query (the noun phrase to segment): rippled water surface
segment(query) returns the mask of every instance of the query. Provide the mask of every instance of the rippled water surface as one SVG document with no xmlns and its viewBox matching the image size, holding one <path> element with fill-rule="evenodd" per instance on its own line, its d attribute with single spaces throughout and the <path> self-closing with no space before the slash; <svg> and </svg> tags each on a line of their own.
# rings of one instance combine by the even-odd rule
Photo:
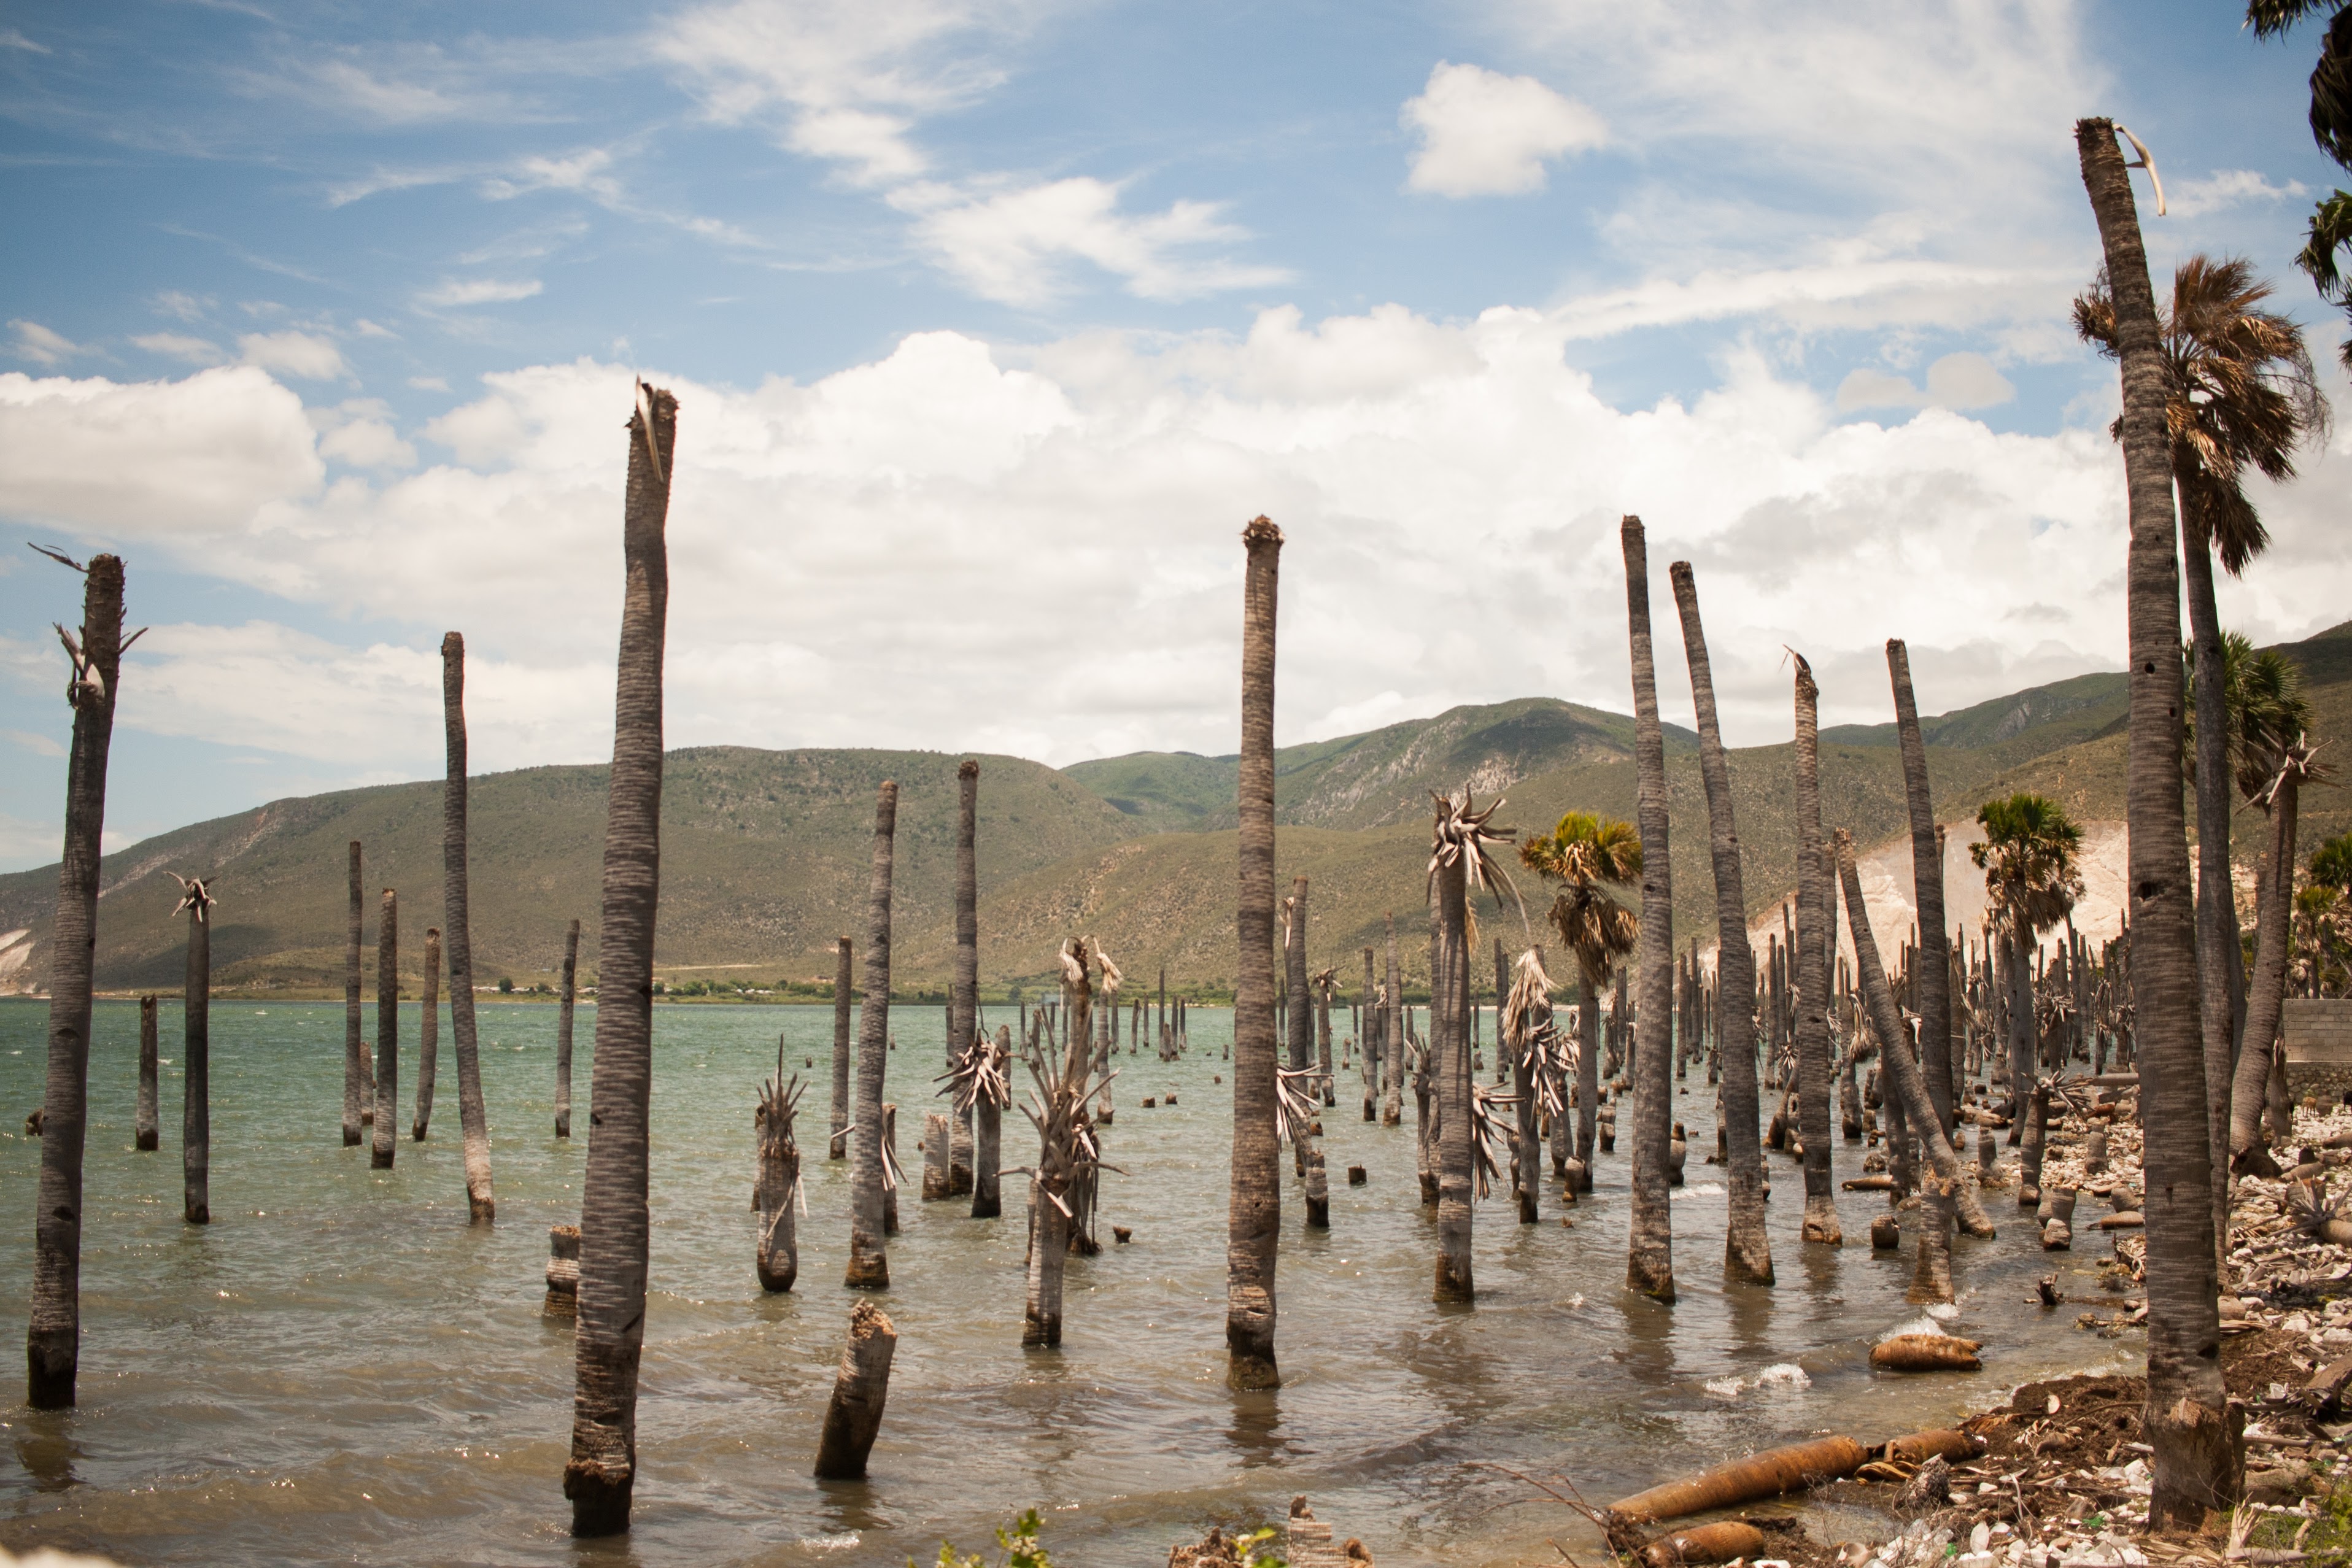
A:
<svg viewBox="0 0 2352 1568">
<path fill-rule="evenodd" d="M 634 1532 L 622 1541 L 573 1545 L 559 1478 L 568 1448 L 572 1369 L 570 1327 L 541 1317 L 547 1227 L 575 1220 L 585 1142 L 552 1138 L 552 1006 L 485 1006 L 480 1018 L 499 1222 L 468 1227 L 447 1023 L 431 1137 L 383 1173 L 340 1142 L 341 1006 L 237 1003 L 213 1009 L 213 1225 L 181 1223 L 177 1067 L 164 1069 L 163 1153 L 132 1152 L 136 1007 L 101 1003 L 92 1054 L 79 1409 L 31 1414 L 11 1373 L 0 1449 L 0 1543 L 85 1546 L 132 1562 L 604 1563 L 929 1563 L 943 1535 L 976 1546 L 1014 1510 L 1039 1507 L 1057 1562 L 1150 1565 L 1210 1524 L 1279 1515 L 1297 1492 L 1391 1565 L 1556 1561 L 1545 1539 L 1589 1540 L 1581 1522 L 1488 1464 L 1571 1478 L 1596 1501 L 1756 1445 L 1829 1428 L 1869 1439 L 1952 1416 L 2026 1378 L 2136 1361 L 2137 1343 L 2095 1341 L 2027 1302 L 2047 1260 L 2011 1208 L 1996 1242 L 1957 1242 L 1960 1331 L 1988 1342 L 1983 1376 L 1897 1380 L 1867 1372 L 1866 1345 L 1906 1320 L 1908 1262 L 1870 1253 L 1864 1231 L 1876 1197 L 1842 1195 L 1846 1249 L 1799 1249 L 1799 1173 L 1774 1157 L 1776 1289 L 1723 1286 L 1721 1186 L 1698 1162 L 1675 1204 L 1681 1301 L 1668 1309 L 1622 1291 L 1626 1161 L 1607 1155 L 1573 1225 L 1518 1226 L 1504 1202 L 1479 1207 L 1475 1308 L 1433 1306 L 1433 1222 L 1417 1200 L 1412 1128 L 1362 1124 L 1349 1077 L 1327 1122 L 1333 1229 L 1306 1234 L 1296 1190 L 1285 1194 L 1277 1393 L 1235 1396 L 1222 1381 L 1229 1014 L 1196 1009 L 1186 1061 L 1121 1055 L 1103 1219 L 1133 1228 L 1134 1242 L 1070 1264 L 1062 1349 L 1024 1353 L 1020 1178 L 996 1222 L 904 1193 L 886 1307 L 900 1333 L 887 1412 L 866 1484 L 817 1483 L 808 1472 L 846 1319 L 846 1165 L 823 1159 L 831 1009 L 666 1006 L 656 1013 L 652 1273 Z M 821 1077 L 801 1120 L 810 1200 L 795 1291 L 763 1295 L 753 1273 L 751 1105 L 783 1032 L 790 1068 Z M 1 1001 L 0 1026 L 0 1309 L 11 1335 L 24 1324 L 38 1144 L 16 1134 L 41 1094 L 45 1003 Z M 910 1172 L 941 1051 L 941 1009 L 899 1007 L 889 1077 Z M 1676 1113 L 1712 1133 L 1712 1094 L 1695 1081 Z M 1029 1164 L 1034 1134 L 1008 1117 L 1005 1162 Z M 593 1009 L 582 1009 L 579 1094 L 583 1124 Z M 178 1009 L 165 1005 L 163 1055 L 177 1058 Z M 2087 1238 L 2068 1266 L 2087 1273 L 2105 1246 Z"/>
</svg>

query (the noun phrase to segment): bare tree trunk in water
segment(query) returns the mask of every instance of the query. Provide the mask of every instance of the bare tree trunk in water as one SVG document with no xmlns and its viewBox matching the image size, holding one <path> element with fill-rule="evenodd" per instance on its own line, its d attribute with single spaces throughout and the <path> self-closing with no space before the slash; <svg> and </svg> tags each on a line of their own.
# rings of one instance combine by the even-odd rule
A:
<svg viewBox="0 0 2352 1568">
<path fill-rule="evenodd" d="M 2219 1324 L 2211 1160 L 2207 1139 L 2179 1137 L 2177 1129 L 2205 1125 L 2205 1081 L 2193 915 L 2179 767 L 2183 703 L 2176 510 L 2169 454 L 2164 348 L 2128 176 L 2111 120 L 2086 118 L 2076 125 L 2083 175 L 2101 235 L 2113 300 L 2123 395 L 2122 440 L 2129 499 L 2128 615 L 2131 667 L 2128 789 L 2131 974 L 2144 1124 L 2172 1134 L 2150 1139 L 2144 1157 L 2148 1331 L 2145 1438 L 2153 1448 L 2149 1528 L 2198 1528 L 2210 1510 L 2232 1511 L 2242 1494 L 2242 1408 L 2229 1404 L 2219 1364 Z"/>
<path fill-rule="evenodd" d="M 850 1135 L 851 1247 L 845 1283 L 848 1288 L 887 1289 L 889 1284 L 883 1151 L 891 952 L 891 910 L 898 785 L 886 779 L 878 790 L 868 899 L 868 928 L 863 1005 L 860 1012 L 852 1132 Z"/>
<path fill-rule="evenodd" d="M 1278 1312 L 1276 1283 L 1280 1214 L 1274 1027 L 1275 822 L 1274 729 L 1279 555 L 1284 536 L 1269 519 L 1260 516 L 1246 526 L 1240 748 L 1237 803 L 1239 828 L 1237 911 L 1238 954 L 1234 1022 L 1233 1134 L 1229 1207 L 1227 1334 L 1230 1385 L 1239 1390 L 1278 1387 L 1276 1336 Z"/>
<path fill-rule="evenodd" d="M 464 642 L 454 630 L 443 641 L 445 731 L 447 763 L 444 812 L 445 931 L 466 1175 L 471 1223 L 490 1223 L 495 1217 L 487 1117 L 480 1079 L 469 933 L 468 888 L 467 732 L 464 707 Z"/>
<path fill-rule="evenodd" d="M 184 994 L 184 1219 L 190 1224 L 209 1224 L 209 910 L 215 903 L 202 879 L 184 880 L 180 908 L 190 915 Z"/>
<path fill-rule="evenodd" d="M 1297 1071 L 1313 1065 L 1312 1000 L 1306 948 L 1308 879 L 1301 876 L 1294 878 L 1293 892 L 1285 929 L 1285 972 L 1287 1014 L 1288 1066 Z"/>
<path fill-rule="evenodd" d="M 795 1282 L 798 1266 L 794 1207 L 800 1181 L 800 1156 L 793 1129 L 793 1113 L 803 1087 L 795 1077 L 789 1084 L 774 1079 L 763 1086 L 755 1115 L 758 1161 L 757 1200 L 761 1226 L 754 1267 L 763 1291 L 787 1293 Z"/>
<path fill-rule="evenodd" d="M 435 1085 L 439 1023 L 441 955 L 440 933 L 437 928 L 428 928 L 425 934 L 425 977 L 421 1009 L 418 1061 L 418 1079 L 412 1132 L 413 1141 L 424 1141 L 427 1134 Z"/>
<path fill-rule="evenodd" d="M 1953 1186 L 1961 1227 L 1971 1236 L 1990 1239 L 1996 1233 L 1960 1164 L 1944 1127 L 1937 1122 L 1924 1077 L 1911 1046 L 1880 958 L 1863 897 L 1848 831 L 1842 829 L 1835 834 L 1835 848 L 1858 967 L 1873 1029 L 1878 1037 L 1885 1078 L 1893 1080 L 1893 1092 L 1886 1096 L 1891 1107 L 1899 1093 L 1906 1128 L 1918 1138 L 1932 1170 Z"/>
<path fill-rule="evenodd" d="M 1634 1030 L 1633 1158 L 1627 1287 L 1669 1303 L 1675 1300 L 1668 1159 L 1672 1118 L 1672 984 L 1673 947 L 1667 800 L 1652 646 L 1644 530 L 1638 517 L 1628 515 L 1620 528 L 1625 567 L 1636 729 L 1637 822 L 1643 854 L 1641 919 L 1636 975 L 1639 985 Z"/>
<path fill-rule="evenodd" d="M 124 571 L 119 558 L 100 553 L 85 569 L 84 612 L 79 651 L 68 650 L 79 666 L 68 695 L 74 711 L 57 914 L 54 921 L 42 1139 L 27 1342 L 28 1402 L 36 1409 L 67 1408 L 75 1405 L 80 1323 L 79 1292 L 92 979 L 107 769 L 121 661 Z"/>
<path fill-rule="evenodd" d="M 1670 578 L 1680 617 L 1699 729 L 1701 772 L 1707 802 L 1718 929 L 1718 978 L 1743 996 L 1753 990 L 1753 956 L 1747 934 L 1741 855 L 1726 756 L 1719 730 L 1710 664 L 1691 565 L 1680 560 L 1670 565 Z M 1721 1063 L 1722 1101 L 1728 1166 L 1726 1268 L 1732 1277 L 1769 1285 L 1774 1279 L 1764 1199 L 1765 1173 L 1759 1134 L 1758 1087 L 1753 1050 L 1730 1053 Z M 1808 1164 L 1814 1142 L 1808 1128 Z"/>
<path fill-rule="evenodd" d="M 852 938 L 844 936 L 837 938 L 835 978 L 834 991 L 833 1086 L 829 1159 L 846 1159 L 848 1147 L 845 1131 L 851 1123 L 853 963 Z"/>
<path fill-rule="evenodd" d="M 977 912 L 976 807 L 980 766 L 976 759 L 967 759 L 959 766 L 959 806 L 955 897 L 955 951 L 950 1015 L 950 1055 L 951 1059 L 969 1049 L 977 1030 Z M 950 1151 L 950 1195 L 969 1194 L 973 1188 L 973 1125 L 969 1112 L 954 1115 Z"/>
<path fill-rule="evenodd" d="M 375 1082 L 378 1113 L 373 1120 L 371 1168 L 394 1168 L 397 1139 L 398 980 L 397 905 L 395 890 L 383 889 L 380 904 L 377 973 L 377 1051 Z"/>
<path fill-rule="evenodd" d="M 1001 1216 L 1001 1143 L 1002 1108 L 993 1098 L 983 1094 L 974 1104 L 974 1158 L 971 1218 L 993 1218 Z M 1000 1073 L 1007 1070 L 1011 1052 L 1010 1026 L 1001 1026 L 993 1049 L 995 1064 Z"/>
<path fill-rule="evenodd" d="M 1475 850 L 1466 850 L 1435 872 L 1438 936 L 1433 950 L 1429 1045 L 1433 1060 L 1437 1109 L 1437 1226 L 1439 1245 L 1435 1261 L 1433 1301 L 1469 1304 L 1475 1298 L 1473 1252 L 1474 1148 L 1471 1112 L 1472 1073 L 1465 1017 L 1469 965 L 1466 934 L 1465 856 Z"/>
<path fill-rule="evenodd" d="M 1382 1023 L 1383 1071 L 1384 1088 L 1381 1124 L 1392 1127 L 1401 1124 L 1405 1030 L 1402 1009 L 1402 989 L 1398 960 L 1393 911 L 1385 914 L 1386 930 L 1385 993 Z"/>
<path fill-rule="evenodd" d="M 862 1301 L 853 1309 L 848 1338 L 822 1428 L 814 1471 L 818 1479 L 844 1480 L 863 1479 L 885 1409 L 889 1375 L 897 1338 L 892 1322 L 871 1301 Z"/>
<path fill-rule="evenodd" d="M 358 1146 L 362 1141 L 362 1124 L 372 1119 L 371 1092 L 366 1066 L 361 1010 L 362 990 L 362 949 L 363 917 L 362 845 L 358 840 L 349 842 L 349 892 L 345 976 L 345 1064 L 343 1095 L 342 1142 L 345 1147 Z"/>
<path fill-rule="evenodd" d="M 635 1466 L 636 1398 L 647 1283 L 652 970 L 659 883 L 659 823 L 663 766 L 663 667 L 667 601 L 666 516 L 675 449 L 676 401 L 669 393 L 639 386 L 639 410 L 631 422 L 625 533 L 625 583 L 617 666 L 615 737 L 609 779 L 597 971 L 599 996 L 590 1086 L 591 1115 L 582 1208 L 574 1425 L 564 1481 L 575 1538 L 616 1534 L 628 1529 Z M 452 993 L 471 983 L 452 958 Z"/>
<path fill-rule="evenodd" d="M 1590 976 L 1580 976 L 1579 1013 L 1580 1057 L 1578 1069 L 1577 1155 L 1581 1164 L 1580 1190 L 1591 1191 L 1599 1147 L 1597 1135 L 1601 1075 L 1601 1011 L 1598 989 Z"/>
<path fill-rule="evenodd" d="M 1950 1049 L 1949 948 L 1943 893 L 1943 850 L 1934 814 L 1927 768 L 1905 643 L 1900 639 L 1889 639 L 1885 647 L 1895 701 L 1911 831 L 1918 935 L 1916 959 L 1916 1009 L 1920 1018 L 1921 1066 L 1943 1130 L 1948 1136 L 1954 1126 L 1955 1085 Z"/>
<path fill-rule="evenodd" d="M 1375 959 L 1374 949 L 1367 946 L 1362 951 L 1364 968 L 1360 1031 L 1358 1042 L 1363 1092 L 1363 1119 L 1368 1124 L 1377 1120 L 1384 1046 L 1380 1038 L 1379 1006 L 1374 972 Z"/>
<path fill-rule="evenodd" d="M 1798 821 L 1797 983 L 1801 1004 L 1795 1031 L 1801 1136 L 1804 1152 L 1805 1205 L 1801 1237 L 1805 1243 L 1841 1247 L 1843 1236 L 1836 1207 L 1830 1141 L 1831 1063 L 1827 1010 L 1830 992 L 1829 969 L 1835 945 L 1836 898 L 1822 838 L 1818 763 L 1818 690 L 1806 660 L 1795 654 L 1795 788 Z"/>
<path fill-rule="evenodd" d="M 139 1073 L 134 1124 L 134 1146 L 137 1151 L 156 1151 L 160 1145 L 158 1077 L 157 996 L 148 995 L 140 998 L 140 1043 Z"/>
<path fill-rule="evenodd" d="M 555 1134 L 559 1139 L 571 1137 L 573 1040 L 580 922 L 573 918 L 568 925 L 561 979 L 557 1036 Z"/>
</svg>

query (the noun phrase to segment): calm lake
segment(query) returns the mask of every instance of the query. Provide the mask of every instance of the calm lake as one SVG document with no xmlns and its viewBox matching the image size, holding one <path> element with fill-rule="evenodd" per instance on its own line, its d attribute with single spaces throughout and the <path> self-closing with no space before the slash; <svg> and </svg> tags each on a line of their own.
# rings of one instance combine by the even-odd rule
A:
<svg viewBox="0 0 2352 1568">
<path fill-rule="evenodd" d="M 943 1536 L 974 1550 L 1017 1510 L 1037 1507 L 1056 1562 L 1156 1567 L 1210 1524 L 1278 1518 L 1297 1493 L 1386 1567 L 1556 1561 L 1548 1538 L 1580 1553 L 1593 1540 L 1583 1521 L 1490 1464 L 1571 1479 L 1595 1503 L 1727 1455 L 1828 1429 L 1870 1440 L 1952 1417 L 2032 1377 L 2138 1365 L 2139 1339 L 2105 1342 L 2031 1304 L 2033 1280 L 2056 1263 L 2086 1292 L 2104 1239 L 2051 1259 L 2006 1194 L 1992 1202 L 1999 1240 L 1955 1240 L 1958 1332 L 1987 1342 L 1982 1375 L 1900 1379 L 1867 1371 L 1867 1345 L 1919 1313 L 1903 1301 L 1911 1263 L 1867 1247 L 1878 1195 L 1841 1194 L 1845 1249 L 1799 1248 L 1801 1176 L 1770 1157 L 1778 1288 L 1724 1287 L 1712 1092 L 1694 1077 L 1675 1113 L 1694 1128 L 1689 1184 L 1675 1199 L 1679 1304 L 1664 1308 L 1623 1291 L 1626 1157 L 1603 1156 L 1593 1197 L 1524 1228 L 1502 1197 L 1479 1206 L 1475 1308 L 1433 1306 L 1433 1213 L 1417 1201 L 1412 1128 L 1363 1124 L 1351 1073 L 1326 1122 L 1333 1228 L 1308 1234 L 1295 1186 L 1285 1193 L 1277 1393 L 1235 1396 L 1223 1383 L 1230 1013 L 1196 1009 L 1188 1061 L 1120 1055 L 1101 1221 L 1132 1228 L 1133 1243 L 1070 1262 L 1063 1347 L 1024 1353 L 1022 1178 L 1007 1178 L 1005 1218 L 973 1222 L 966 1200 L 919 1202 L 919 1129 L 941 1065 L 942 1009 L 901 1005 L 889 1076 L 908 1177 L 884 1304 L 900 1334 L 887 1412 L 866 1484 L 817 1483 L 808 1473 L 848 1315 L 846 1163 L 825 1161 L 831 1009 L 668 1006 L 656 1010 L 652 1271 L 633 1532 L 575 1545 L 559 1481 L 568 1450 L 573 1371 L 570 1323 L 541 1319 L 548 1226 L 575 1221 L 586 1141 L 552 1138 L 554 1007 L 486 1005 L 479 1014 L 499 1220 L 467 1226 L 452 1047 L 446 1017 L 431 1138 L 406 1141 L 417 1009 L 404 1009 L 402 1139 L 393 1172 L 341 1145 L 341 1005 L 224 1003 L 212 1009 L 213 1225 L 181 1222 L 177 1004 L 165 1003 L 162 1153 L 132 1152 L 137 1008 L 101 1002 L 91 1056 L 79 1409 L 34 1415 L 12 1371 L 0 1416 L 0 1544 L 99 1550 L 131 1563 L 929 1564 Z M 819 1079 L 798 1120 L 809 1189 L 796 1290 L 767 1296 L 753 1276 L 753 1105 L 782 1033 L 789 1067 Z M 7 1000 L 0 1022 L 0 1322 L 22 1336 L 39 1146 L 19 1126 L 41 1098 L 46 1003 Z M 581 1009 L 576 1124 L 584 1130 L 594 1009 Z M 1008 1112 L 1004 1162 L 1032 1162 L 1034 1133 Z M 1838 1144 L 1839 1178 L 1859 1174 L 1859 1146 Z"/>
</svg>

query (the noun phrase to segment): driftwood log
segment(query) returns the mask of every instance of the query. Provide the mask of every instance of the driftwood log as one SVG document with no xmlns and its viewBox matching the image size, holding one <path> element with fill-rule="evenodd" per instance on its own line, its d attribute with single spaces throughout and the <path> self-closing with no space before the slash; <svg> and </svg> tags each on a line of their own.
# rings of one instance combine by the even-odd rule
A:
<svg viewBox="0 0 2352 1568">
<path fill-rule="evenodd" d="M 1894 1336 L 1873 1346 L 1869 1361 L 1874 1367 L 1893 1371 L 1980 1371 L 1980 1343 L 1941 1333 L 1912 1333 Z"/>
</svg>

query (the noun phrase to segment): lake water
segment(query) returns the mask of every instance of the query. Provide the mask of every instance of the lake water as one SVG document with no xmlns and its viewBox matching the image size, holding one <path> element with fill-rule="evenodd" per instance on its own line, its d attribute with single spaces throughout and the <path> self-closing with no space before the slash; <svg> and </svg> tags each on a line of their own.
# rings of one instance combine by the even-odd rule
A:
<svg viewBox="0 0 2352 1568">
<path fill-rule="evenodd" d="M 1349 1074 L 1327 1121 L 1333 1228 L 1308 1234 L 1295 1185 L 1285 1193 L 1277 1392 L 1238 1396 L 1224 1387 L 1223 1329 L 1230 1013 L 1195 1009 L 1192 1056 L 1176 1065 L 1121 1054 L 1101 1223 L 1132 1227 L 1134 1242 L 1070 1264 L 1062 1348 L 1023 1351 L 1023 1197 L 1015 1176 L 997 1222 L 904 1191 L 885 1305 L 899 1334 L 887 1413 L 866 1484 L 817 1483 L 809 1469 L 848 1313 L 846 1163 L 824 1160 L 831 1009 L 667 1006 L 656 1010 L 652 1265 L 634 1531 L 616 1541 L 573 1544 L 559 1479 L 568 1451 L 573 1368 L 570 1324 L 541 1317 L 548 1226 L 575 1221 L 586 1143 L 552 1138 L 553 1006 L 485 1005 L 480 1020 L 499 1221 L 468 1227 L 447 1022 L 430 1140 L 401 1143 L 394 1172 L 340 1145 L 341 1005 L 233 1002 L 213 1009 L 213 1225 L 181 1222 L 177 1065 L 163 1070 L 163 1151 L 132 1152 L 136 1006 L 100 1003 L 92 1050 L 79 1410 L 30 1413 L 11 1372 L 0 1417 L 0 1543 L 100 1550 L 133 1563 L 929 1564 L 945 1536 L 973 1549 L 1019 1509 L 1038 1507 L 1056 1562 L 1159 1566 L 1176 1540 L 1281 1513 L 1297 1492 L 1382 1564 L 1505 1564 L 1591 1544 L 1582 1521 L 1488 1464 L 1570 1479 L 1596 1503 L 1719 1458 L 1826 1429 L 1870 1439 L 1946 1420 L 2021 1380 L 2137 1364 L 2138 1341 L 2104 1342 L 2030 1304 L 2033 1279 L 2055 1261 L 2088 1279 L 2105 1242 L 2047 1259 L 2027 1220 L 1995 1198 L 1996 1242 L 1956 1241 L 1959 1332 L 1988 1342 L 1981 1376 L 1898 1379 L 1868 1372 L 1867 1345 L 1919 1312 L 1903 1302 L 1910 1262 L 1867 1248 L 1876 1195 L 1841 1195 L 1846 1249 L 1800 1249 L 1801 1174 L 1772 1155 L 1777 1289 L 1722 1284 L 1723 1194 L 1695 1134 L 1690 1183 L 1675 1199 L 1679 1304 L 1665 1308 L 1623 1291 L 1626 1158 L 1606 1155 L 1572 1228 L 1517 1225 L 1507 1199 L 1478 1207 L 1475 1307 L 1433 1305 L 1433 1213 L 1418 1203 L 1412 1128 L 1365 1125 Z M 796 1290 L 767 1296 L 753 1276 L 752 1103 L 783 1034 L 790 1067 L 820 1079 L 799 1119 L 809 1197 Z M 41 1095 L 46 1003 L 0 1001 L 0 1309 L 9 1334 L 24 1323 L 39 1145 L 17 1133 Z M 941 1051 L 941 1009 L 900 1006 L 889 1077 L 911 1186 Z M 1712 1136 L 1712 1093 L 1695 1079 L 1676 1114 Z M 584 1128 L 593 1009 L 581 1009 L 577 1120 Z M 1008 1113 L 1005 1163 L 1032 1161 L 1034 1134 Z M 402 1093 L 413 1096 L 415 1006 L 405 1011 Z M 177 1063 L 178 1007 L 165 1004 L 163 1056 Z M 1839 1176 L 1857 1174 L 1859 1149 L 1838 1145 Z"/>
</svg>

